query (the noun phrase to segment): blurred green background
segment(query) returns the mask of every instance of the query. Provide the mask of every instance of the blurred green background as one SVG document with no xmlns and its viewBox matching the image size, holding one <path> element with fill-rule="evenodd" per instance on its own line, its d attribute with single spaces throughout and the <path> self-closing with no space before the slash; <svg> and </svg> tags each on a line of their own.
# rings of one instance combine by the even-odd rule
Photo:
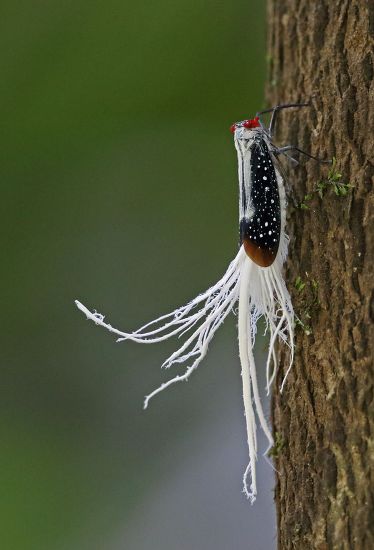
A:
<svg viewBox="0 0 374 550">
<path fill-rule="evenodd" d="M 142 410 L 143 396 L 169 376 L 158 367 L 175 347 L 175 342 L 143 348 L 131 343 L 115 344 L 112 335 L 88 323 L 72 304 L 75 297 L 104 314 L 114 326 L 129 330 L 188 301 L 221 276 L 238 248 L 236 158 L 229 127 L 232 122 L 251 115 L 262 106 L 265 68 L 265 9 L 263 0 L 150 2 L 59 0 L 2 0 L 0 24 L 1 182 L 2 298 L 0 432 L 0 547 L 7 550 L 156 548 L 270 548 L 269 542 L 242 546 L 253 534 L 250 523 L 261 510 L 264 536 L 268 536 L 267 518 L 273 521 L 270 490 L 259 487 L 267 500 L 250 507 L 241 492 L 241 478 L 247 459 L 235 322 L 232 316 L 216 336 L 207 359 L 187 385 L 174 386 L 153 401 L 147 413 Z M 193 481 L 197 470 L 205 480 L 211 469 L 211 451 L 223 460 L 206 486 Z M 214 527 L 223 528 L 232 546 L 214 538 Z M 165 505 L 170 512 L 164 525 L 156 515 Z M 170 534 L 179 519 L 182 532 Z M 272 471 L 267 467 L 264 477 L 271 484 Z M 173 479 L 183 480 L 175 493 Z M 180 514 L 183 505 L 187 514 L 183 524 Z M 208 508 L 212 520 L 202 517 Z"/>
</svg>

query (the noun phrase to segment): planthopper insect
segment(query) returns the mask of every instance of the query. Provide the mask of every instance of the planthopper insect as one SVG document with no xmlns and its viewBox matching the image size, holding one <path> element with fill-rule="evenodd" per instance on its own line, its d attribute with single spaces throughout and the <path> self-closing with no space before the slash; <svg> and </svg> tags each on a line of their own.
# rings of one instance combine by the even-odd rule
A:
<svg viewBox="0 0 374 550">
<path fill-rule="evenodd" d="M 316 160 L 313 156 L 293 146 L 278 147 L 273 144 L 272 139 L 277 114 L 283 109 L 310 106 L 306 103 L 291 103 L 282 105 L 257 113 L 255 118 L 235 123 L 231 126 L 238 157 L 240 246 L 238 252 L 223 276 L 217 283 L 185 305 L 146 324 L 133 332 L 123 332 L 106 323 L 103 315 L 88 309 L 78 301 L 74 302 L 88 319 L 112 332 L 118 337 L 117 341 L 131 340 L 140 343 L 157 343 L 174 336 L 185 337 L 184 343 L 161 365 L 167 369 L 174 364 L 187 364 L 185 373 L 174 377 L 147 395 L 143 404 L 146 409 L 151 398 L 174 383 L 187 380 L 207 354 L 209 344 L 218 328 L 238 303 L 238 329 L 239 351 L 242 373 L 243 395 L 249 455 L 249 462 L 243 477 L 243 492 L 253 503 L 257 493 L 256 472 L 257 448 L 256 421 L 258 421 L 268 440 L 269 448 L 273 445 L 273 438 L 267 423 L 260 399 L 253 350 L 259 317 L 264 318 L 269 338 L 266 367 L 267 393 L 277 375 L 276 342 L 281 341 L 289 347 L 289 362 L 282 383 L 282 388 L 292 365 L 294 352 L 294 313 L 290 297 L 282 275 L 282 268 L 287 256 L 288 238 L 285 231 L 286 209 L 286 199 L 284 185 L 277 159 L 279 155 L 284 154 L 293 161 L 288 152 L 296 151 Z M 260 116 L 271 112 L 269 127 L 263 125 Z"/>
</svg>

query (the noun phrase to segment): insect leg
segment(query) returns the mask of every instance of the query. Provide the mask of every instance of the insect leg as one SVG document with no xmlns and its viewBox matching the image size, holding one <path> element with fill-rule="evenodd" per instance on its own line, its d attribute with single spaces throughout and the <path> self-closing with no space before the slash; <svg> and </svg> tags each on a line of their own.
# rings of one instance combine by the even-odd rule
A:
<svg viewBox="0 0 374 550">
<path fill-rule="evenodd" d="M 275 153 L 276 154 L 286 154 L 287 151 L 296 151 L 320 163 L 324 163 L 331 164 L 331 160 L 324 160 L 314 156 L 306 152 L 295 146 L 290 145 L 279 148 L 276 148 Z"/>
<path fill-rule="evenodd" d="M 291 161 L 294 166 L 296 166 L 300 164 L 299 161 L 294 158 L 290 155 L 286 153 L 283 154 L 287 157 L 287 159 Z"/>
<path fill-rule="evenodd" d="M 272 108 L 268 109 L 262 111 L 257 113 L 256 116 L 260 116 L 260 115 L 268 113 L 272 113 L 272 114 L 268 130 L 268 135 L 272 136 L 275 125 L 276 117 L 278 112 L 283 109 L 287 108 L 298 107 L 303 107 L 310 106 L 310 104 L 308 103 L 291 103 L 287 104 L 284 104 L 278 105 Z"/>
</svg>

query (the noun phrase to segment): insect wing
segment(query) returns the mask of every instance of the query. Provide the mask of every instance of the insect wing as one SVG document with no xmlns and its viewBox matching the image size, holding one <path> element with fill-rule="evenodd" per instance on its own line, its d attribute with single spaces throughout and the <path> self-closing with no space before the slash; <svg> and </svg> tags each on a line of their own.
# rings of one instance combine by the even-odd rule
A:
<svg viewBox="0 0 374 550">
<path fill-rule="evenodd" d="M 257 264 L 263 267 L 270 266 L 275 260 L 279 247 L 281 227 L 281 211 L 277 177 L 272 157 L 264 139 L 253 142 L 249 167 L 251 184 L 249 201 L 250 201 L 252 214 L 250 218 L 243 218 L 240 222 L 240 237 L 248 256 Z"/>
</svg>

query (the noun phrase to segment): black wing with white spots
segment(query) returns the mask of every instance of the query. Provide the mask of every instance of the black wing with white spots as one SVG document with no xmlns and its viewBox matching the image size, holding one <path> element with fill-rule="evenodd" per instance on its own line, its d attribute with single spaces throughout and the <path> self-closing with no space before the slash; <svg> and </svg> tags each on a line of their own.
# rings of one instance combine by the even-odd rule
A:
<svg viewBox="0 0 374 550">
<path fill-rule="evenodd" d="M 253 214 L 250 219 L 243 218 L 240 223 L 240 237 L 247 253 L 255 263 L 265 267 L 271 265 L 275 259 L 279 247 L 281 224 L 281 215 L 279 194 L 276 174 L 272 159 L 267 146 L 264 140 L 256 140 L 252 146 L 250 166 L 251 174 L 251 194 L 249 201 Z"/>
</svg>

